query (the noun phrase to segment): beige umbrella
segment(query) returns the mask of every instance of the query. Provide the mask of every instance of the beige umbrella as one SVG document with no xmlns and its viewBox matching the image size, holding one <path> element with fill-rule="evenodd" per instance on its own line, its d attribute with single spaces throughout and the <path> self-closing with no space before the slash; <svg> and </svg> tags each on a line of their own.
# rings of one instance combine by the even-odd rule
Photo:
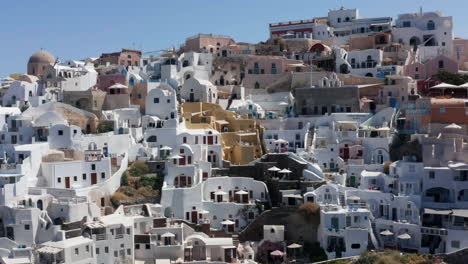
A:
<svg viewBox="0 0 468 264">
<path fill-rule="evenodd" d="M 291 245 L 287 246 L 287 248 L 294 249 L 300 248 L 303 246 L 301 245 L 296 243 L 292 243 L 294 244 L 289 244 Z"/>
<path fill-rule="evenodd" d="M 232 221 L 228 219 L 229 220 L 225 220 L 220 223 L 223 225 L 233 225 L 236 223 Z"/>
<path fill-rule="evenodd" d="M 280 169 L 275 166 L 272 167 L 267 170 L 269 171 L 273 171 L 274 172 L 282 170 Z"/>
<path fill-rule="evenodd" d="M 394 234 L 392 232 L 388 230 L 383 230 L 385 231 L 380 232 L 380 235 L 386 236 L 390 236 Z"/>
<path fill-rule="evenodd" d="M 302 246 L 302 245 L 295 243 L 291 244 L 287 246 L 288 249 L 292 249 L 294 254 L 294 257 L 296 257 L 296 250 L 303 247 Z"/>
<path fill-rule="evenodd" d="M 403 240 L 407 240 L 411 239 L 411 236 L 407 233 L 403 233 L 405 234 L 402 234 L 396 237 Z"/>
<path fill-rule="evenodd" d="M 281 257 L 285 255 L 282 251 L 278 250 L 276 250 L 272 252 L 269 254 L 272 256 L 278 257 Z"/>
</svg>

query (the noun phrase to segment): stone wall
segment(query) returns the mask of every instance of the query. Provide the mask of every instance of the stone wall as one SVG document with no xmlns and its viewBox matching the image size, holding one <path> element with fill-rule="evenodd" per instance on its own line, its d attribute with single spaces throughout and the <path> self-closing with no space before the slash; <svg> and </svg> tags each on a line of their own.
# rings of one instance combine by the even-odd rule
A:
<svg viewBox="0 0 468 264">
<path fill-rule="evenodd" d="M 468 263 L 468 248 L 466 248 L 455 252 L 447 254 L 443 254 L 437 255 L 440 257 L 447 263 L 454 264 L 463 264 Z"/>
</svg>

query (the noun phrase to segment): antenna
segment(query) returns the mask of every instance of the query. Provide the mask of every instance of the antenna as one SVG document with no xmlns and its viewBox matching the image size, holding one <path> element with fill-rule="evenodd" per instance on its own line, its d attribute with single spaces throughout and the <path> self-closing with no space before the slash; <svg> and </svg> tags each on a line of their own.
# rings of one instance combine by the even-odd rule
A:
<svg viewBox="0 0 468 264">
<path fill-rule="evenodd" d="M 420 16 L 422 16 L 423 12 L 423 8 L 424 7 L 420 6 Z"/>
</svg>

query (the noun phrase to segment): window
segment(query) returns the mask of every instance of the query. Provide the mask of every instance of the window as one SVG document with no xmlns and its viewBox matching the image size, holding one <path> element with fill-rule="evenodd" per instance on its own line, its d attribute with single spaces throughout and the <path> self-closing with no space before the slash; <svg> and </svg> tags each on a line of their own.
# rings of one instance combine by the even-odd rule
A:
<svg viewBox="0 0 468 264">
<path fill-rule="evenodd" d="M 354 223 L 360 223 L 360 217 L 358 216 L 354 216 Z"/>
<path fill-rule="evenodd" d="M 403 21 L 403 27 L 411 27 L 411 22 L 409 21 Z"/>
<path fill-rule="evenodd" d="M 57 179 L 58 184 L 59 183 L 61 183 L 61 178 L 59 176 Z"/>
<path fill-rule="evenodd" d="M 76 183 L 77 180 L 77 176 L 74 176 L 73 178 Z"/>
<path fill-rule="evenodd" d="M 276 74 L 277 73 L 276 64 L 277 63 L 272 63 L 271 68 L 271 74 Z"/>
<path fill-rule="evenodd" d="M 360 244 L 356 243 L 357 244 L 352 244 L 351 247 L 353 249 L 358 249 L 362 246 Z"/>
<path fill-rule="evenodd" d="M 30 226 L 31 225 L 27 224 L 24 226 L 25 230 L 30 230 Z"/>
<path fill-rule="evenodd" d="M 86 245 L 85 250 L 86 248 L 86 252 L 89 252 L 89 245 Z"/>
<path fill-rule="evenodd" d="M 337 21 L 339 23 L 341 23 L 341 18 L 338 18 Z"/>
<path fill-rule="evenodd" d="M 155 97 L 157 98 L 154 98 L 154 101 L 153 99 L 154 103 L 159 103 L 159 98 Z"/>
<path fill-rule="evenodd" d="M 105 179 L 105 172 L 102 172 L 101 174 L 101 178 L 104 179 Z"/>
<path fill-rule="evenodd" d="M 435 172 L 433 171 L 429 171 L 429 177 L 430 179 L 434 179 L 435 177 Z"/>
<path fill-rule="evenodd" d="M 107 245 L 105 248 L 105 253 L 109 253 L 109 247 Z"/>
<path fill-rule="evenodd" d="M 95 164 L 91 164 L 91 168 L 92 170 L 96 170 L 96 165 Z"/>
<path fill-rule="evenodd" d="M 75 255 L 79 255 L 79 250 L 80 249 L 76 248 L 73 250 L 75 251 Z"/>
<path fill-rule="evenodd" d="M 96 254 L 100 255 L 98 254 L 100 254 L 100 249 L 96 247 Z"/>
<path fill-rule="evenodd" d="M 452 240 L 451 243 L 451 247 L 454 248 L 460 248 L 460 241 Z"/>
<path fill-rule="evenodd" d="M 135 249 L 139 250 L 140 248 L 140 244 L 136 243 L 135 245 Z"/>
<path fill-rule="evenodd" d="M 430 20 L 427 22 L 427 30 L 433 30 L 435 29 L 435 25 L 434 21 Z"/>
<path fill-rule="evenodd" d="M 58 130 L 58 135 L 61 136 L 63 135 L 63 130 Z"/>
<path fill-rule="evenodd" d="M 444 107 L 440 107 L 442 108 L 439 108 L 439 113 L 441 114 L 445 114 L 446 110 Z"/>
<path fill-rule="evenodd" d="M 150 244 L 145 244 L 145 249 L 150 249 Z"/>
<path fill-rule="evenodd" d="M 82 173 L 82 179 L 85 180 L 86 180 L 87 176 L 85 172 L 83 175 Z"/>
<path fill-rule="evenodd" d="M 131 249 L 127 249 L 127 255 L 131 255 Z"/>
<path fill-rule="evenodd" d="M 114 257 L 118 257 L 118 251 L 114 251 Z"/>
</svg>

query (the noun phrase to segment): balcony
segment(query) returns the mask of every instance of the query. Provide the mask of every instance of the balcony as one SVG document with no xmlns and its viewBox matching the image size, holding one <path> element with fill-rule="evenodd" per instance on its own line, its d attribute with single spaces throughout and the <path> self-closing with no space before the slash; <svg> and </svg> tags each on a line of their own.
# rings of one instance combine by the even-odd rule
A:
<svg viewBox="0 0 468 264">
<path fill-rule="evenodd" d="M 98 241 L 107 240 L 107 234 L 95 234 L 94 236 L 94 240 Z"/>
<path fill-rule="evenodd" d="M 447 236 L 448 231 L 446 230 L 448 229 L 442 228 L 425 227 L 421 227 L 421 235 L 434 235 L 443 236 Z"/>
</svg>

